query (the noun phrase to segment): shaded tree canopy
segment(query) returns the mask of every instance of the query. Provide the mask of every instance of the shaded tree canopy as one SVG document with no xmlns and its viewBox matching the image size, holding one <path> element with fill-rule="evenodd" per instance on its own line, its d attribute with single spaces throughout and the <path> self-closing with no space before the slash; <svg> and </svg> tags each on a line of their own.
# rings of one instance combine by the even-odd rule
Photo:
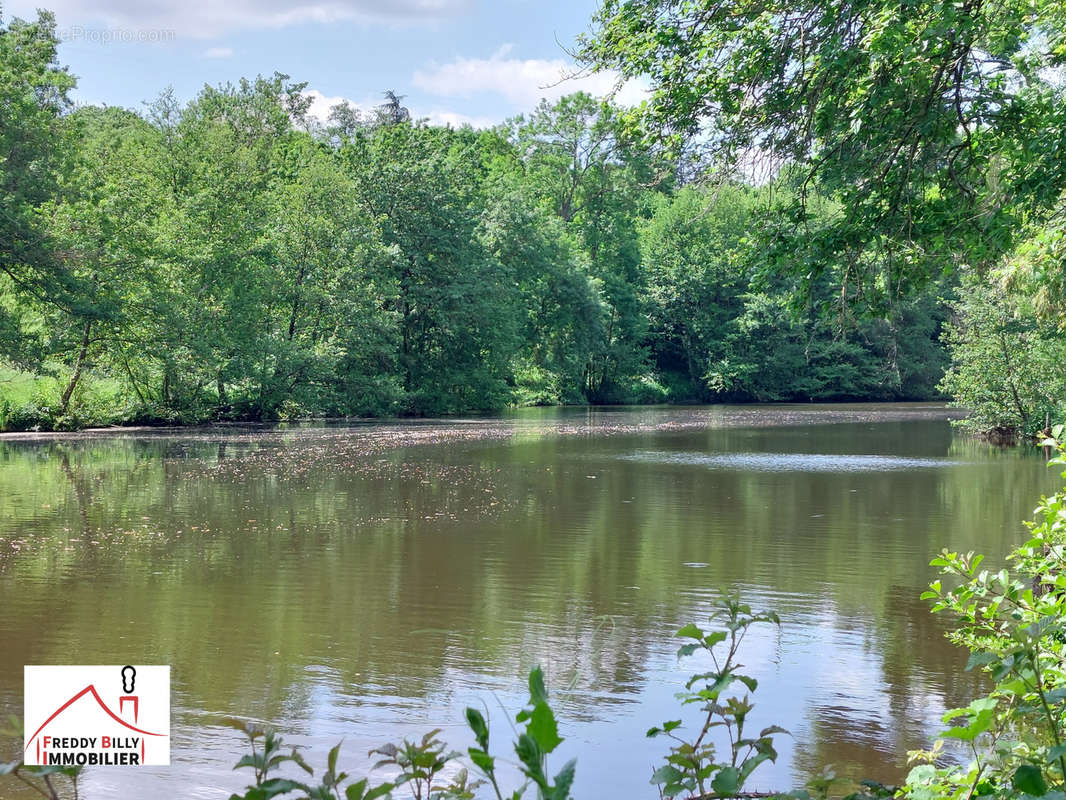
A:
<svg viewBox="0 0 1066 800">
<path fill-rule="evenodd" d="M 845 264 L 853 302 L 883 311 L 886 303 L 924 285 L 943 271 L 966 266 L 985 268 L 1012 247 L 1020 224 L 1051 209 L 1066 183 L 1062 68 L 1066 61 L 1066 8 L 1056 0 L 966 0 L 962 2 L 863 0 L 762 1 L 605 0 L 596 18 L 596 32 L 583 41 L 582 56 L 590 63 L 649 80 L 654 91 L 641 119 L 652 134 L 675 146 L 686 137 L 700 136 L 720 170 L 753 161 L 794 165 L 800 177 L 791 235 L 784 237 L 777 265 L 804 277 L 834 263 Z M 841 214 L 814 224 L 806 202 L 814 189 L 840 202 Z"/>
</svg>

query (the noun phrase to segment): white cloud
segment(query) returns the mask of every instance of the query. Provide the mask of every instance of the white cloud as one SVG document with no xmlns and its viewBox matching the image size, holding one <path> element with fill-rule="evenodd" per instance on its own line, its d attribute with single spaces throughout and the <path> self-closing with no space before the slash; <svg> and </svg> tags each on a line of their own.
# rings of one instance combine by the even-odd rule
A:
<svg viewBox="0 0 1066 800">
<path fill-rule="evenodd" d="M 302 93 L 311 100 L 308 114 L 323 124 L 328 124 L 331 110 L 334 106 L 346 102 L 364 114 L 369 114 L 382 102 L 369 99 L 358 102 L 340 95 L 328 96 L 315 89 L 308 89 Z M 427 120 L 430 125 L 458 128 L 468 124 L 479 129 L 491 127 L 499 122 L 499 119 L 483 116 L 473 116 L 445 109 L 437 108 L 424 113 L 412 107 L 411 114 L 414 121 Z"/>
<path fill-rule="evenodd" d="M 467 124 L 477 129 L 489 128 L 501 121 L 485 116 L 473 116 L 442 109 L 436 109 L 424 114 L 411 113 L 415 119 L 427 118 L 430 125 L 439 126 L 450 126 L 454 128 L 460 128 Z"/>
<path fill-rule="evenodd" d="M 144 31 L 165 31 L 193 38 L 211 38 L 230 31 L 269 28 L 280 28 L 303 23 L 331 23 L 350 20 L 372 20 L 403 23 L 424 21 L 454 16 L 468 10 L 473 0 L 226 0 L 158 0 L 148 3 L 137 0 L 49 0 L 46 6 L 56 14 L 58 27 L 81 25 L 88 27 L 102 23 L 113 29 Z M 3 5 L 7 16 L 36 17 L 36 0 L 14 0 Z"/>
<path fill-rule="evenodd" d="M 303 95 L 311 99 L 311 103 L 308 114 L 324 124 L 328 123 L 332 107 L 347 102 L 358 110 L 365 112 L 370 109 L 371 104 L 362 104 L 341 96 L 327 96 L 315 89 L 304 90 Z"/>
<path fill-rule="evenodd" d="M 466 98 L 478 94 L 498 94 L 522 109 L 532 108 L 542 97 L 551 100 L 582 90 L 597 96 L 604 96 L 618 89 L 615 100 L 622 105 L 635 105 L 645 98 L 646 89 L 639 81 L 628 80 L 619 87 L 618 74 L 606 71 L 590 74 L 579 74 L 575 66 L 564 59 L 522 59 L 510 57 L 514 46 L 508 44 L 501 47 L 487 59 L 459 57 L 449 63 L 431 65 L 414 73 L 412 80 L 415 86 L 434 95 Z"/>
<path fill-rule="evenodd" d="M 234 52 L 231 48 L 225 47 L 212 47 L 203 52 L 203 57 L 209 59 L 227 59 L 233 56 Z"/>
</svg>

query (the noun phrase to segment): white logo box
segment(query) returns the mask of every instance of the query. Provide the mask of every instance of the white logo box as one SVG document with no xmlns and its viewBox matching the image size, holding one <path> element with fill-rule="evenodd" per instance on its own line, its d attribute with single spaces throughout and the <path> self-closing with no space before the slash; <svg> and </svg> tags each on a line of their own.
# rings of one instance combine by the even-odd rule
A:
<svg viewBox="0 0 1066 800">
<path fill-rule="evenodd" d="M 157 665 L 55 665 L 37 666 L 26 665 L 24 669 L 24 760 L 27 765 L 105 766 L 169 765 L 170 761 L 170 667 Z"/>
</svg>

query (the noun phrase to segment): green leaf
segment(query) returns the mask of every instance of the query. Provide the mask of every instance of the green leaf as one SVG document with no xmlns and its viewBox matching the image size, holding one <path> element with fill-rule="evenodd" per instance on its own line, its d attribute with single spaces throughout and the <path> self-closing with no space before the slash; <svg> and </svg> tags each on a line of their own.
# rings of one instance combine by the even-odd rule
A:
<svg viewBox="0 0 1066 800">
<path fill-rule="evenodd" d="M 363 800 L 366 790 L 368 782 L 368 778 L 364 778 L 349 785 L 345 791 L 345 797 L 349 800 Z"/>
<path fill-rule="evenodd" d="M 969 658 L 965 668 L 966 671 L 970 671 L 976 666 L 984 666 L 995 662 L 999 659 L 995 654 L 987 652 L 973 652 Z"/>
<path fill-rule="evenodd" d="M 774 751 L 764 752 L 756 753 L 742 762 L 740 768 L 740 780 L 745 781 L 756 768 L 762 763 L 768 760 L 772 761 L 776 760 L 776 754 Z"/>
<path fill-rule="evenodd" d="M 291 760 L 303 769 L 308 775 L 313 775 L 313 769 L 305 760 L 300 752 L 294 749 L 288 759 Z"/>
<path fill-rule="evenodd" d="M 541 667 L 537 666 L 530 671 L 529 676 L 530 704 L 535 706 L 542 703 L 546 704 L 548 699 L 547 691 L 545 685 L 543 673 Z"/>
<path fill-rule="evenodd" d="M 992 725 L 997 702 L 994 698 L 986 697 L 973 701 L 967 708 L 950 710 L 943 715 L 943 720 L 947 722 L 962 716 L 966 716 L 970 719 L 967 725 L 947 729 L 939 734 L 944 738 L 952 738 L 964 741 L 973 741 L 978 736 L 988 730 Z"/>
<path fill-rule="evenodd" d="M 536 740 L 529 733 L 521 733 L 515 743 L 515 752 L 524 766 L 526 774 L 542 785 L 546 784 L 540 765 L 542 752 Z"/>
<path fill-rule="evenodd" d="M 716 631 L 707 635 L 704 640 L 704 643 L 707 648 L 711 648 L 727 639 L 728 635 L 725 631 Z"/>
<path fill-rule="evenodd" d="M 540 702 L 534 708 L 527 727 L 529 734 L 533 736 L 544 753 L 550 753 L 563 741 L 558 734 L 557 724 L 554 714 L 546 702 Z"/>
<path fill-rule="evenodd" d="M 737 793 L 741 783 L 741 775 L 739 770 L 734 767 L 725 767 L 718 772 L 712 780 L 711 784 L 714 792 L 724 797 L 731 797 Z"/>
<path fill-rule="evenodd" d="M 684 778 L 684 773 L 670 765 L 664 765 L 655 771 L 651 777 L 650 783 L 656 785 L 660 785 L 677 783 Z"/>
<path fill-rule="evenodd" d="M 474 748 L 469 748 L 468 753 L 473 763 L 480 769 L 487 774 L 494 772 L 494 763 L 495 759 L 482 749 Z"/>
<path fill-rule="evenodd" d="M 1011 782 L 1015 790 L 1039 797 L 1046 794 L 1048 788 L 1042 773 L 1038 767 L 1031 765 L 1021 765 L 1015 771 Z"/>
<path fill-rule="evenodd" d="M 387 782 L 368 790 L 362 800 L 376 800 L 376 798 L 382 797 L 387 795 L 395 788 L 395 784 Z"/>
<path fill-rule="evenodd" d="M 675 637 L 680 638 L 690 638 L 702 641 L 704 637 L 704 633 L 699 627 L 692 623 L 689 623 L 681 628 L 675 633 Z"/>
<path fill-rule="evenodd" d="M 489 730 L 487 722 L 479 710 L 469 707 L 465 711 L 467 721 L 470 728 L 474 734 L 479 746 L 482 750 L 487 751 L 488 747 Z"/>
<path fill-rule="evenodd" d="M 240 758 L 233 768 L 236 769 L 247 767 L 258 769 L 262 763 L 262 758 L 258 754 L 256 755 L 246 754 Z"/>
<path fill-rule="evenodd" d="M 576 768 L 576 759 L 572 759 L 566 763 L 554 779 L 555 786 L 550 795 L 551 800 L 568 800 L 570 796 L 570 790 L 575 776 Z"/>
<path fill-rule="evenodd" d="M 740 681 L 752 692 L 756 691 L 758 683 L 756 679 L 752 677 L 741 675 L 735 675 L 734 678 Z"/>
<path fill-rule="evenodd" d="M 274 778 L 265 781 L 258 787 L 263 793 L 262 797 L 267 800 L 276 796 L 298 790 L 306 792 L 310 791 L 307 787 L 297 782 L 291 780 L 280 778 Z"/>
</svg>

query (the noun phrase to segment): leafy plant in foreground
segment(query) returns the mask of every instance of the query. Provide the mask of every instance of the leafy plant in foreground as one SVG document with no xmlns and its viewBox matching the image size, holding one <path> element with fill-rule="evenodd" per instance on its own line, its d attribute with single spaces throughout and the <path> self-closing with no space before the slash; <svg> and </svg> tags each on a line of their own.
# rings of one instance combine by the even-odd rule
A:
<svg viewBox="0 0 1066 800">
<path fill-rule="evenodd" d="M 249 768 L 254 771 L 254 781 L 243 794 L 233 794 L 229 800 L 268 800 L 277 796 L 293 794 L 299 800 L 372 800 L 390 796 L 393 790 L 406 786 L 415 800 L 472 800 L 484 781 L 472 779 L 466 767 L 458 769 L 448 782 L 441 780 L 446 768 L 461 755 L 449 750 L 438 737 L 440 729 L 432 730 L 417 741 L 403 740 L 399 744 L 389 743 L 370 751 L 370 755 L 384 756 L 372 768 L 392 767 L 399 773 L 388 782 L 372 786 L 366 777 L 343 786 L 349 775 L 337 771 L 340 743 L 329 751 L 326 770 L 317 786 L 275 775 L 283 766 L 291 763 L 313 777 L 314 771 L 295 747 L 285 750 L 282 738 L 273 731 L 238 720 L 230 722 L 248 738 L 251 751 L 239 760 L 234 769 Z M 542 670 L 538 667 L 531 671 L 529 677 L 530 701 L 516 716 L 516 722 L 525 724 L 513 747 L 527 782 L 507 796 L 512 800 L 521 798 L 531 783 L 537 788 L 538 800 L 569 800 L 577 760 L 570 760 L 554 777 L 549 778 L 547 757 L 562 742 L 554 713 L 549 704 Z M 478 744 L 468 750 L 472 762 L 490 783 L 498 800 L 504 800 L 496 765 L 497 758 L 489 754 L 489 726 L 483 714 L 475 709 L 467 708 L 466 718 Z"/>
<path fill-rule="evenodd" d="M 660 786 L 664 797 L 673 797 L 686 792 L 704 797 L 736 797 L 753 771 L 763 762 L 776 760 L 777 752 L 772 743 L 775 734 L 788 732 L 776 725 L 764 728 L 755 737 L 746 733 L 747 718 L 753 706 L 749 693 L 739 697 L 728 692 L 736 683 L 741 684 L 753 693 L 757 687 L 756 679 L 739 671 L 744 667 L 736 659 L 749 627 L 758 623 L 780 624 L 776 613 L 755 613 L 735 595 L 725 595 L 719 610 L 712 614 L 711 620 L 722 620 L 725 629 L 708 632 L 691 623 L 680 629 L 675 636 L 692 641 L 679 647 L 678 658 L 685 657 L 703 651 L 710 656 L 715 669 L 691 676 L 679 698 L 684 705 L 698 705 L 705 717 L 694 738 L 684 738 L 678 733 L 682 724 L 681 720 L 670 720 L 646 732 L 649 738 L 665 736 L 674 741 L 665 764 L 654 772 L 651 782 Z M 719 760 L 709 736 L 715 728 L 722 728 L 729 740 L 729 754 Z"/>
<path fill-rule="evenodd" d="M 548 778 L 547 757 L 563 740 L 559 735 L 555 715 L 548 702 L 548 696 L 541 667 L 536 667 L 529 674 L 530 699 L 526 708 L 516 714 L 516 722 L 525 724 L 525 730 L 519 733 L 514 748 L 521 764 L 522 773 L 536 786 L 539 800 L 569 800 L 576 769 L 576 759 L 569 760 L 553 778 Z M 468 753 L 475 766 L 486 776 L 498 800 L 504 799 L 499 785 L 495 757 L 489 754 L 489 726 L 484 716 L 476 709 L 467 707 L 466 718 L 477 742 L 477 747 L 469 748 Z M 524 795 L 528 783 L 510 793 L 509 799 L 516 800 Z"/>
<path fill-rule="evenodd" d="M 942 580 L 936 580 L 922 597 L 934 601 L 933 610 L 953 612 L 958 621 L 948 638 L 972 651 L 967 668 L 986 669 L 995 684 L 990 693 L 965 707 L 948 711 L 943 720 L 951 724 L 931 751 L 913 754 L 918 763 L 907 778 L 906 795 L 914 798 L 1027 797 L 1066 798 L 1066 560 L 1066 493 L 1065 489 L 1040 501 L 1029 539 L 1007 557 L 1012 566 L 995 572 L 981 568 L 983 556 L 945 551 L 932 562 L 945 575 L 963 582 L 955 588 L 945 589 Z M 974 760 L 966 766 L 938 766 L 935 762 L 946 739 L 965 742 Z M 1043 444 L 1059 451 L 1050 464 L 1066 464 L 1066 450 L 1061 441 L 1065 429 L 1059 425 Z"/>
<path fill-rule="evenodd" d="M 313 769 L 304 759 L 296 746 L 284 753 L 282 737 L 271 730 L 239 720 L 231 720 L 230 724 L 243 732 L 248 739 L 251 751 L 238 761 L 234 769 L 251 768 L 254 773 L 254 783 L 246 788 L 244 794 L 232 794 L 229 800 L 268 800 L 277 796 L 298 792 L 301 800 L 370 800 L 387 795 L 395 786 L 391 782 L 370 788 L 366 778 L 349 784 L 341 794 L 341 785 L 348 777 L 347 773 L 336 771 L 340 743 L 329 751 L 326 770 L 316 787 L 298 781 L 271 775 L 287 763 L 293 763 L 310 776 L 314 775 Z"/>
<path fill-rule="evenodd" d="M 374 765 L 374 769 L 383 766 L 391 766 L 400 768 L 400 775 L 394 780 L 397 785 L 410 784 L 414 800 L 429 800 L 451 794 L 450 786 L 433 783 L 447 764 L 461 754 L 455 751 L 446 751 L 446 745 L 437 738 L 441 729 L 434 729 L 423 736 L 419 743 L 404 739 L 400 745 L 389 743 L 371 751 L 371 755 L 377 754 L 385 757 Z"/>
</svg>

